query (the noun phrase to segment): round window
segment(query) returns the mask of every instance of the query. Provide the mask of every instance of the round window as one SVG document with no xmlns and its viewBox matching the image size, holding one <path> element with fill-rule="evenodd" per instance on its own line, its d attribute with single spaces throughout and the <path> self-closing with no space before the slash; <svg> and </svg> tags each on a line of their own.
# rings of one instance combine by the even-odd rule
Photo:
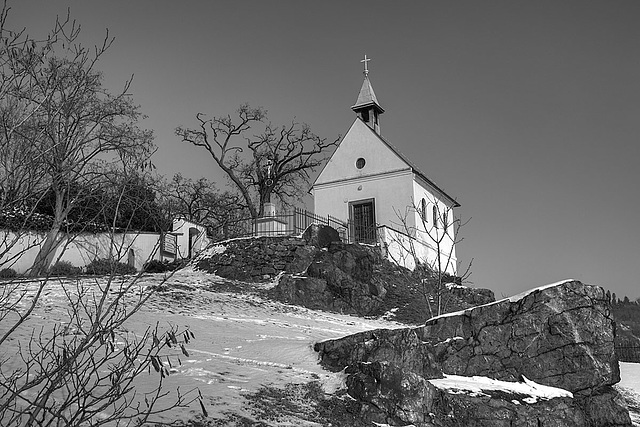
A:
<svg viewBox="0 0 640 427">
<path fill-rule="evenodd" d="M 365 159 L 363 158 L 358 158 L 356 162 L 356 166 L 358 169 L 362 169 L 365 165 Z"/>
</svg>

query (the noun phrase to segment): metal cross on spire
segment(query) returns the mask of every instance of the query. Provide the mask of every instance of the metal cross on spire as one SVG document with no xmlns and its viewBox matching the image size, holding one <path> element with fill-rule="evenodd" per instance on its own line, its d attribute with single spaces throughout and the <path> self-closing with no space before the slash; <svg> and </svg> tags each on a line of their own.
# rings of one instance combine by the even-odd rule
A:
<svg viewBox="0 0 640 427">
<path fill-rule="evenodd" d="M 364 59 L 359 62 L 364 62 L 364 73 L 365 77 L 368 76 L 368 72 L 369 72 L 367 64 L 367 62 L 371 60 L 369 57 L 368 59 L 365 53 L 364 58 Z"/>
</svg>

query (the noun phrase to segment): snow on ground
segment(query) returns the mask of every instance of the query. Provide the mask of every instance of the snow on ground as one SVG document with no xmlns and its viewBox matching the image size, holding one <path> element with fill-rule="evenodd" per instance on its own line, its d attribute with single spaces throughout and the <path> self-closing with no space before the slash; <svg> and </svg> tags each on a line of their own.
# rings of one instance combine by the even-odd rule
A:
<svg viewBox="0 0 640 427">
<path fill-rule="evenodd" d="M 615 386 L 623 395 L 628 403 L 629 401 L 636 402 L 632 405 L 630 405 L 630 413 L 634 426 L 640 426 L 640 364 L 634 363 L 620 362 L 620 367 L 621 379 L 620 383 Z"/>
<path fill-rule="evenodd" d="M 132 332 L 142 334 L 146 328 L 159 322 L 160 327 L 171 325 L 182 327 L 188 326 L 197 338 L 186 345 L 190 355 L 180 366 L 173 365 L 173 373 L 165 380 L 166 390 L 172 390 L 179 386 L 184 390 L 198 387 L 204 397 L 207 410 L 212 417 L 221 418 L 230 413 L 248 416 L 244 396 L 257 391 L 264 385 L 283 387 L 288 383 L 305 383 L 313 380 L 320 381 L 325 391 L 330 392 L 343 385 L 343 374 L 330 373 L 319 366 L 317 356 L 312 347 L 315 342 L 337 338 L 369 329 L 405 327 L 398 323 L 316 311 L 265 300 L 254 294 L 239 289 L 229 292 L 229 286 L 234 286 L 234 282 L 190 269 L 183 269 L 170 279 L 171 287 L 155 295 L 143 309 L 132 318 L 127 327 Z M 479 390 L 506 389 L 538 399 L 569 392 L 529 382 L 504 384 L 494 380 L 448 376 L 441 380 L 430 380 L 434 385 L 451 390 Z M 69 283 L 53 281 L 47 287 L 29 326 L 36 327 L 63 320 L 66 306 L 63 290 Z M 622 381 L 618 388 L 627 396 L 636 396 L 640 408 L 640 364 L 621 364 Z M 199 408 L 195 405 L 189 409 L 180 409 L 166 416 L 165 421 L 190 418 L 199 413 Z M 11 353 L 19 341 L 26 342 L 30 329 L 24 328 L 16 339 L 0 350 L 0 356 Z M 162 282 L 163 274 L 143 276 L 143 284 L 156 285 Z M 157 382 L 157 375 L 140 378 L 140 388 L 147 388 Z M 97 286 L 95 279 L 83 279 L 86 286 Z M 271 287 L 273 283 L 256 285 L 265 289 Z M 634 419 L 640 427 L 640 414 L 636 414 Z M 23 286 L 35 288 L 36 284 L 27 282 Z"/>
<path fill-rule="evenodd" d="M 621 380 L 618 385 L 621 387 L 628 388 L 634 390 L 640 394 L 640 363 L 634 363 L 620 362 Z"/>
<path fill-rule="evenodd" d="M 141 335 L 147 327 L 159 324 L 161 328 L 170 324 L 180 327 L 188 326 L 196 338 L 186 346 L 190 356 L 179 366 L 173 365 L 174 372 L 165 380 L 166 390 L 199 388 L 203 396 L 210 416 L 222 418 L 225 413 L 249 415 L 243 407 L 243 394 L 257 391 L 263 385 L 282 387 L 288 383 L 304 383 L 314 380 L 320 381 L 325 391 L 330 392 L 343 385 L 343 375 L 328 372 L 321 368 L 313 348 L 314 342 L 341 337 L 368 329 L 403 327 L 398 323 L 316 311 L 265 300 L 254 294 L 223 291 L 232 282 L 212 275 L 187 270 L 178 272 L 171 278 L 172 290 L 156 294 L 142 310 L 136 314 L 126 326 L 130 331 Z M 63 290 L 63 282 L 53 280 L 48 286 L 29 327 L 36 327 L 63 319 L 66 305 Z M 190 410 L 179 410 L 170 414 L 165 420 L 193 417 L 200 412 L 197 402 Z M 163 274 L 155 274 L 141 279 L 148 285 L 160 284 Z M 157 382 L 157 375 L 141 378 L 141 388 L 148 388 Z M 30 329 L 24 328 L 11 346 L 17 345 L 17 341 L 27 342 Z M 0 348 L 0 354 L 10 354 L 15 348 Z M 95 286 L 93 279 L 87 279 L 87 286 Z M 261 286 L 267 288 L 273 284 L 265 284 Z"/>
</svg>

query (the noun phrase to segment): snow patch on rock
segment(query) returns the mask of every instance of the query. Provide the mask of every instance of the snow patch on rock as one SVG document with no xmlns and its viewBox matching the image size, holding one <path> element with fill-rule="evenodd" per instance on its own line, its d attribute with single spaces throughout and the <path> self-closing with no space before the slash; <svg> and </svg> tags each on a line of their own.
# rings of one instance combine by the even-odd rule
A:
<svg viewBox="0 0 640 427">
<path fill-rule="evenodd" d="M 529 396 L 522 399 L 525 403 L 534 404 L 540 399 L 545 400 L 561 397 L 566 397 L 573 398 L 573 394 L 566 390 L 539 384 L 524 377 L 522 382 L 512 382 L 495 380 L 487 377 L 475 376 L 470 377 L 445 374 L 444 379 L 433 379 L 427 380 L 433 385 L 440 390 L 444 390 L 452 394 L 468 394 L 474 396 L 478 396 L 487 395 L 486 391 L 498 391 L 510 394 L 524 395 Z"/>
</svg>

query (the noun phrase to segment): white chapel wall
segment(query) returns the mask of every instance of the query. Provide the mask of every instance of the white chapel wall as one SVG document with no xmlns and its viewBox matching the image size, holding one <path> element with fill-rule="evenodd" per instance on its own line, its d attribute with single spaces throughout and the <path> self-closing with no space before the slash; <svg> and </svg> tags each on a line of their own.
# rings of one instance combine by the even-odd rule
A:
<svg viewBox="0 0 640 427">
<path fill-rule="evenodd" d="M 393 174 L 372 176 L 322 185 L 314 186 L 314 208 L 317 215 L 323 216 L 330 215 L 345 221 L 349 219 L 349 202 L 371 199 L 375 199 L 375 207 L 376 223 L 381 224 L 387 224 L 398 219 L 395 210 L 410 203 L 411 175 L 410 170 Z"/>
<path fill-rule="evenodd" d="M 440 246 L 441 260 L 444 270 L 444 263 L 448 263 L 452 264 L 454 269 L 457 269 L 457 259 L 455 249 L 455 234 L 456 230 L 453 224 L 454 220 L 454 215 L 452 204 L 436 196 L 436 191 L 423 185 L 415 179 L 413 185 L 413 203 L 417 209 L 413 210 L 412 215 L 416 230 L 415 235 L 418 240 L 429 246 L 436 246 L 434 240 L 442 238 Z M 422 212 L 422 199 L 426 200 L 426 225 L 434 238 L 427 234 L 421 218 Z M 435 205 L 439 217 L 437 227 L 434 227 L 433 216 L 433 208 Z M 448 214 L 448 227 L 445 233 L 442 217 L 445 213 Z"/>
<path fill-rule="evenodd" d="M 412 270 L 416 268 L 416 261 L 420 263 L 425 263 L 433 267 L 437 264 L 437 249 L 429 243 L 423 240 L 419 240 L 400 231 L 386 226 L 383 226 L 378 228 L 378 239 L 384 256 L 389 260 L 397 264 Z M 455 275 L 457 271 L 457 266 L 454 259 L 449 262 L 442 262 L 442 271 Z M 441 252 L 441 260 L 447 255 Z"/>
</svg>

